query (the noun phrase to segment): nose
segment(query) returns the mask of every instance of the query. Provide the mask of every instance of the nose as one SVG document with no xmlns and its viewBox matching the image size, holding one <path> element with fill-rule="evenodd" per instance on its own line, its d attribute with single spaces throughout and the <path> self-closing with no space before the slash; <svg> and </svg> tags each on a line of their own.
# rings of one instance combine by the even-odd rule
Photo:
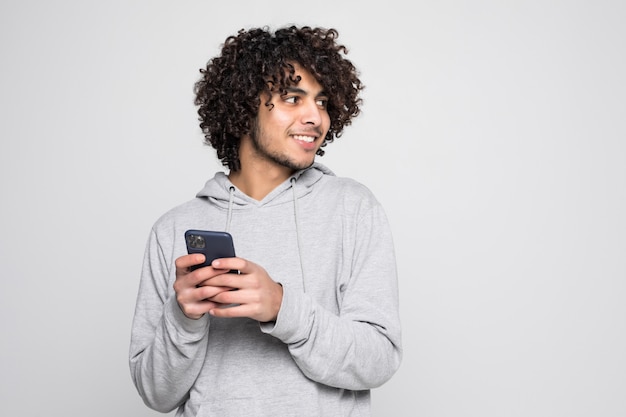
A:
<svg viewBox="0 0 626 417">
<path fill-rule="evenodd" d="M 325 110 L 318 105 L 317 100 L 307 100 L 302 107 L 301 122 L 304 124 L 318 126 L 322 123 L 322 114 Z"/>
</svg>

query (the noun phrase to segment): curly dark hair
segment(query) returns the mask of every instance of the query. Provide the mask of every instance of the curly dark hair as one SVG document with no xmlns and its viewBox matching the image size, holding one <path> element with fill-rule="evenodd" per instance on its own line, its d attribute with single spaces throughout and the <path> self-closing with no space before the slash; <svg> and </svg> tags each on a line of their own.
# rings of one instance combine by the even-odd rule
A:
<svg viewBox="0 0 626 417">
<path fill-rule="evenodd" d="M 290 26 L 278 29 L 273 33 L 267 28 L 241 29 L 236 36 L 229 36 L 222 46 L 221 55 L 211 59 L 205 68 L 200 70 L 201 76 L 194 89 L 201 128 L 205 137 L 205 143 L 216 149 L 218 158 L 232 171 L 240 170 L 239 143 L 242 136 L 250 133 L 259 108 L 261 93 L 274 93 L 285 94 L 286 88 L 299 82 L 300 78 L 295 76 L 294 62 L 310 73 L 329 95 L 327 109 L 330 119 L 330 128 L 317 154 L 323 156 L 323 147 L 342 135 L 343 129 L 359 114 L 362 101 L 359 94 L 364 87 L 354 66 L 345 56 L 348 52 L 346 47 L 336 42 L 338 30 L 332 29 Z"/>
</svg>

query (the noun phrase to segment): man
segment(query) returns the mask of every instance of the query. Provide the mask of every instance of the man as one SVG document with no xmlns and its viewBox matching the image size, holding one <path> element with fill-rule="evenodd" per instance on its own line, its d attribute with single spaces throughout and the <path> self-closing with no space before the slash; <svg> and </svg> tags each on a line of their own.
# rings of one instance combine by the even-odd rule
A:
<svg viewBox="0 0 626 417">
<path fill-rule="evenodd" d="M 382 207 L 366 187 L 350 179 L 337 177 L 314 159 L 360 112 L 362 85 L 351 62 L 345 58 L 346 48 L 336 42 L 337 33 L 334 29 L 286 27 L 270 33 L 269 29 L 242 30 L 225 40 L 221 55 L 210 60 L 195 88 L 201 128 L 229 173 L 217 172 L 194 199 L 167 212 L 155 224 L 148 240 L 133 325 L 129 360 L 133 381 L 147 406 L 166 413 L 177 408 L 176 416 L 370 416 L 370 390 L 387 382 L 398 369 L 401 359 L 401 336 L 395 259 L 391 232 Z M 190 269 L 205 260 L 203 254 L 186 255 L 184 232 L 189 229 L 228 231 L 233 237 L 237 257 L 217 259 L 209 267 Z"/>
</svg>

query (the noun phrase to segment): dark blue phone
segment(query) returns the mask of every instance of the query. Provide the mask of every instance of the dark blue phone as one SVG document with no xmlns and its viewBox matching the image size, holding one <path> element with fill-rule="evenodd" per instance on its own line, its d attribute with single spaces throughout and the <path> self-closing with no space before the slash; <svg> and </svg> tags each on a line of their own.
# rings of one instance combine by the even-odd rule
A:
<svg viewBox="0 0 626 417">
<path fill-rule="evenodd" d="M 205 255 L 205 261 L 201 264 L 195 265 L 189 268 L 193 270 L 210 265 L 214 259 L 235 257 L 235 251 L 232 237 L 229 233 L 221 231 L 187 230 L 185 233 L 185 238 L 188 254 L 201 253 Z"/>
</svg>

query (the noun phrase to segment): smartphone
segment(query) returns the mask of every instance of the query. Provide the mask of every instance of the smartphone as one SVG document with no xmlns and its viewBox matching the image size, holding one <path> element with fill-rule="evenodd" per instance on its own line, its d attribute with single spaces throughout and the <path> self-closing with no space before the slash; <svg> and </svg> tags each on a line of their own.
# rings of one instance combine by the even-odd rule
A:
<svg viewBox="0 0 626 417">
<path fill-rule="evenodd" d="M 185 233 L 185 238 L 188 254 L 199 253 L 204 254 L 206 259 L 204 263 L 193 266 L 189 269 L 193 270 L 210 265 L 214 259 L 235 257 L 235 251 L 232 237 L 229 233 L 220 231 L 188 230 Z"/>
</svg>

